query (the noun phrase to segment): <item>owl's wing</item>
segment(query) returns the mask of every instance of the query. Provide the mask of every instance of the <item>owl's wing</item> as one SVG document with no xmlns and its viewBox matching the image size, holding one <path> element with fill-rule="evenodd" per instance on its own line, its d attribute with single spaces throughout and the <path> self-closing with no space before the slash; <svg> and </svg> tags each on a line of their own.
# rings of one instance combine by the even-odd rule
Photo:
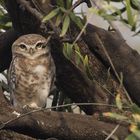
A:
<svg viewBox="0 0 140 140">
<path fill-rule="evenodd" d="M 10 94 L 10 101 L 12 105 L 16 106 L 17 102 L 16 104 L 16 99 L 14 93 L 17 81 L 15 71 L 15 59 L 17 58 L 13 58 L 13 60 L 11 62 L 8 72 L 8 82 Z"/>
</svg>

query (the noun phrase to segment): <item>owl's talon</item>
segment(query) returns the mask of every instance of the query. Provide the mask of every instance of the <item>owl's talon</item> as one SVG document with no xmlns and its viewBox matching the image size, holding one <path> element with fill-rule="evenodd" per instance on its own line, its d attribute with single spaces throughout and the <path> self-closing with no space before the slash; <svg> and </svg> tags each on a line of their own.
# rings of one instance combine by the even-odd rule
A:
<svg viewBox="0 0 140 140">
<path fill-rule="evenodd" d="M 18 117 L 22 114 L 18 113 L 20 112 L 14 111 L 11 113 L 15 115 Z"/>
<path fill-rule="evenodd" d="M 22 111 L 24 112 L 21 113 L 25 113 L 29 112 L 33 110 L 34 109 L 29 106 L 29 105 L 25 105 L 22 107 Z"/>
</svg>

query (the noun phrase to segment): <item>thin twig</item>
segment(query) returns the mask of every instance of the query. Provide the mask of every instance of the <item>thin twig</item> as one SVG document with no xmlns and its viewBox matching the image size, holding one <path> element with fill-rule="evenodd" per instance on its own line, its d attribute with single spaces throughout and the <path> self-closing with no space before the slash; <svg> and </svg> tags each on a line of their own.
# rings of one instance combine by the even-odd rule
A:
<svg viewBox="0 0 140 140">
<path fill-rule="evenodd" d="M 83 106 L 87 105 L 100 106 L 107 106 L 115 108 L 117 108 L 117 106 L 116 105 L 112 105 L 99 103 L 74 103 L 72 104 L 68 104 L 56 106 L 44 108 L 40 108 L 35 110 L 33 110 L 24 114 L 22 114 L 16 118 L 9 120 L 5 122 L 1 122 L 0 129 L 4 128 L 5 126 L 6 125 L 14 121 L 24 117 L 33 113 L 34 113 L 38 112 L 52 109 L 57 108 L 59 108 L 71 106 Z M 122 107 L 127 109 L 130 107 Z"/>
<path fill-rule="evenodd" d="M 102 47 L 105 54 L 114 72 L 117 78 L 121 85 L 121 82 L 122 84 L 123 90 L 124 90 L 128 99 L 132 106 L 133 103 L 127 91 L 124 86 L 121 80 L 122 80 L 117 72 L 113 63 L 106 49 L 99 36 L 97 35 L 99 34 L 96 34 L 96 38 L 97 38 L 101 46 Z"/>
<path fill-rule="evenodd" d="M 82 3 L 85 1 L 83 0 L 79 0 L 77 1 L 72 5 L 70 9 L 68 9 L 66 13 L 63 15 L 65 16 L 69 15 L 72 11 Z"/>
<path fill-rule="evenodd" d="M 85 30 L 88 24 L 88 22 L 86 22 L 82 29 L 74 41 L 72 45 L 74 46 L 79 39 L 81 37 Z"/>
<path fill-rule="evenodd" d="M 119 128 L 120 124 L 118 124 L 112 131 L 105 140 L 109 140 L 117 130 Z"/>
<path fill-rule="evenodd" d="M 68 13 L 72 11 L 82 3 L 85 1 L 83 0 L 80 0 L 76 1 L 68 11 Z"/>
</svg>

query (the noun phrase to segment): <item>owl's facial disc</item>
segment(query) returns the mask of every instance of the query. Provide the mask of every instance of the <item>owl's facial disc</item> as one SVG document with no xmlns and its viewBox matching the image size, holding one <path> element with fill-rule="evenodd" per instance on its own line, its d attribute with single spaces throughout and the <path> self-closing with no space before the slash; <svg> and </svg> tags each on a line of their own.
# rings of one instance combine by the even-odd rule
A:
<svg viewBox="0 0 140 140">
<path fill-rule="evenodd" d="M 17 39 L 12 46 L 12 50 L 13 56 L 19 55 L 17 56 L 26 58 L 30 59 L 34 59 L 42 56 L 48 57 L 50 53 L 50 49 L 48 44 L 48 40 L 45 40 L 47 39 L 39 35 L 34 34 L 30 34 L 28 35 L 24 35 Z"/>
</svg>

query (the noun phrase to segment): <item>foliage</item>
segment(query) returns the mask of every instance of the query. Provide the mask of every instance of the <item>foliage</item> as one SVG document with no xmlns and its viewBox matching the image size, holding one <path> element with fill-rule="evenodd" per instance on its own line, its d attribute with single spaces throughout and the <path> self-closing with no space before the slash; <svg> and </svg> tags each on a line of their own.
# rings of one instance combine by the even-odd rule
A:
<svg viewBox="0 0 140 140">
<path fill-rule="evenodd" d="M 53 19 L 54 18 L 55 18 L 56 24 L 54 24 L 58 27 L 61 26 L 61 30 L 60 37 L 63 37 L 67 32 L 70 27 L 70 24 L 72 20 L 76 25 L 77 26 L 78 26 L 81 30 L 83 26 L 83 22 L 82 19 L 75 14 L 73 13 L 73 9 L 75 9 L 70 7 L 74 6 L 71 4 L 73 4 L 73 0 L 68 0 L 65 2 L 62 0 L 58 0 L 57 3 L 56 8 L 52 10 L 49 14 L 44 17 L 42 21 L 45 22 L 46 22 Z"/>
<path fill-rule="evenodd" d="M 121 98 L 121 95 L 118 93 L 116 97 L 116 104 L 118 108 L 119 112 L 118 110 L 118 113 L 111 112 L 107 112 L 103 113 L 103 116 L 108 117 L 113 119 L 118 120 L 122 123 L 123 122 L 127 122 L 129 124 L 129 128 L 130 132 L 133 132 L 124 139 L 127 140 L 135 140 L 140 139 L 140 108 L 135 104 L 134 104 L 130 106 L 129 107 L 129 111 L 127 108 L 127 111 L 124 105 L 123 107 L 123 102 Z"/>
<path fill-rule="evenodd" d="M 110 0 L 106 0 L 100 4 L 97 4 L 96 1 L 93 2 L 95 6 L 90 8 L 90 11 L 93 13 L 103 17 L 106 20 L 110 22 L 110 21 L 117 20 L 126 24 L 131 28 L 131 30 L 136 32 L 137 35 L 140 31 L 138 28 L 140 27 L 139 17 L 140 9 L 140 0 Z"/>
<path fill-rule="evenodd" d="M 0 2 L 0 30 L 2 31 L 3 30 L 4 31 L 10 29 L 12 27 L 12 23 L 6 11 L 2 5 L 1 3 L 3 2 Z"/>
<path fill-rule="evenodd" d="M 139 27 L 140 27 L 139 19 L 140 7 L 140 0 L 104 0 L 103 3 L 97 4 L 95 0 L 91 0 L 93 6 L 89 8 L 89 12 L 100 16 L 110 23 L 110 22 L 118 20 L 128 25 L 136 34 L 140 33 Z M 72 36 L 74 35 L 70 32 L 71 28 L 71 24 L 75 24 L 79 29 L 81 31 L 84 27 L 86 24 L 87 20 L 85 20 L 85 16 L 83 12 L 82 11 L 80 16 L 78 16 L 74 11 L 75 8 L 73 2 L 75 1 L 71 0 L 66 0 L 68 1 L 61 0 L 57 0 L 57 4 L 54 8 L 49 14 L 45 15 L 42 21 L 46 23 L 50 21 L 55 21 L 55 27 L 59 28 L 60 29 L 59 36 L 60 38 L 64 38 L 68 36 Z M 134 139 L 140 139 L 140 108 L 135 105 L 129 106 L 128 105 L 130 114 L 127 114 L 123 113 L 127 110 L 124 110 L 125 107 L 120 93 L 118 92 L 116 96 L 116 105 L 118 108 L 119 112 L 117 113 L 109 112 L 103 113 L 104 116 L 119 120 L 119 121 L 123 122 L 128 122 L 130 125 L 129 129 L 132 133 L 125 139 L 127 140 Z M 89 59 L 88 55 L 83 55 L 76 41 L 75 37 L 71 44 L 67 42 L 63 43 L 63 52 L 66 58 L 76 65 L 78 69 L 85 72 L 89 78 L 92 77 L 89 61 Z M 5 9 L 4 9 L 2 1 L 0 1 L 0 27 L 1 31 L 4 30 L 4 31 L 9 29 L 12 27 L 12 23 Z M 113 5 L 112 2 L 117 3 L 121 3 L 123 7 L 119 8 L 118 7 Z M 65 98 L 64 103 L 70 103 L 73 102 L 68 100 L 70 99 Z M 72 108 L 66 108 L 65 111 L 68 110 L 66 111 L 72 112 Z M 3 82 L 0 82 L 1 86 Z"/>
<path fill-rule="evenodd" d="M 92 70 L 90 68 L 89 59 L 88 55 L 85 54 L 85 55 L 82 54 L 80 49 L 77 43 L 76 44 L 64 43 L 63 52 L 66 58 L 70 60 L 78 69 L 86 74 L 88 78 L 91 78 L 92 76 L 91 72 Z"/>
</svg>

